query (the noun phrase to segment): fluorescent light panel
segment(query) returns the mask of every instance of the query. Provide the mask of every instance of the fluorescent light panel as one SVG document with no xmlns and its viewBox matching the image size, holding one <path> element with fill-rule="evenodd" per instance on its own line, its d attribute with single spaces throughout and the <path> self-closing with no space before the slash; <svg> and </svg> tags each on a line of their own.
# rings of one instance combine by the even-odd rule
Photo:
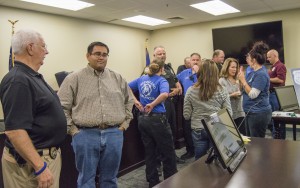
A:
<svg viewBox="0 0 300 188">
<path fill-rule="evenodd" d="M 39 4 L 42 5 L 48 6 L 65 9 L 76 11 L 79 10 L 89 7 L 94 6 L 94 4 L 89 3 L 77 0 L 20 0 L 22 1 Z"/>
<path fill-rule="evenodd" d="M 164 24 L 166 24 L 170 23 L 170 22 L 154 18 L 141 15 L 139 15 L 137 16 L 131 17 L 122 19 L 122 20 L 132 22 L 148 25 L 153 26 Z"/>
<path fill-rule="evenodd" d="M 199 9 L 203 11 L 216 16 L 226 14 L 240 12 L 240 10 L 236 9 L 233 7 L 219 0 L 211 0 L 213 1 L 209 1 L 201 3 L 200 3 L 189 5 L 195 8 Z"/>
</svg>

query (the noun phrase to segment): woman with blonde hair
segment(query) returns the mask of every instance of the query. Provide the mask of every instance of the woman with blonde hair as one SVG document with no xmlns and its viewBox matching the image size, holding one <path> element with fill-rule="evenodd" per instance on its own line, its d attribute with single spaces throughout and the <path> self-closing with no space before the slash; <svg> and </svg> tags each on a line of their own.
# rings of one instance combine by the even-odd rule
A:
<svg viewBox="0 0 300 188">
<path fill-rule="evenodd" d="M 243 110 L 242 104 L 241 87 L 241 86 L 238 79 L 237 80 L 237 76 L 239 72 L 239 64 L 237 60 L 233 58 L 227 58 L 224 63 L 221 70 L 220 75 L 219 83 L 228 91 L 230 98 L 231 105 L 233 114 L 232 117 L 234 119 L 235 123 L 238 127 L 239 131 L 244 135 L 246 135 L 246 132 L 244 124 L 244 118 L 245 114 Z"/>
<path fill-rule="evenodd" d="M 228 92 L 219 84 L 219 71 L 216 63 L 209 59 L 204 59 L 199 67 L 198 75 L 198 79 L 194 86 L 190 87 L 187 92 L 184 99 L 184 105 L 183 114 L 185 119 L 191 119 L 192 136 L 195 149 L 195 158 L 196 160 L 205 155 L 210 145 L 210 141 L 208 136 L 201 123 L 201 119 L 209 118 L 211 114 L 218 112 L 221 108 L 227 108 L 232 115 L 232 111 Z"/>
<path fill-rule="evenodd" d="M 160 60 L 153 60 L 149 67 L 147 74 L 136 79 L 128 84 L 132 91 L 139 91 L 140 101 L 138 101 L 134 96 L 135 106 L 139 109 L 140 113 L 138 120 L 138 126 L 145 149 L 146 175 L 147 180 L 149 183 L 149 187 L 152 187 L 159 183 L 159 177 L 157 169 L 157 150 L 162 156 L 164 180 L 177 172 L 176 162 L 176 158 L 171 130 L 170 126 L 167 120 L 164 102 L 167 98 L 169 94 L 169 85 L 166 79 L 160 76 L 164 70 L 164 63 Z"/>
</svg>

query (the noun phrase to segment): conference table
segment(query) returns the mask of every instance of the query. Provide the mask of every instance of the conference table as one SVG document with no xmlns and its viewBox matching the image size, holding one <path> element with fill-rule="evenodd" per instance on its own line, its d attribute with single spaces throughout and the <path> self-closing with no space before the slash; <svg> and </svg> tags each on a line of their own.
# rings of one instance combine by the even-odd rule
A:
<svg viewBox="0 0 300 188">
<path fill-rule="evenodd" d="M 300 115 L 300 110 L 293 110 L 295 111 L 291 111 L 293 112 L 298 115 L 296 116 L 280 116 L 279 114 L 279 116 L 273 113 L 272 116 L 272 118 L 274 122 L 274 124 L 278 124 L 277 125 L 280 123 L 288 124 L 292 124 L 293 128 L 293 140 L 296 140 L 296 133 L 297 131 L 296 126 L 299 125 L 300 125 L 300 120 L 299 113 Z"/>
<path fill-rule="evenodd" d="M 224 188 L 222 187 L 231 188 L 296 188 L 300 187 L 300 142 L 284 140 L 280 140 L 261 138 L 251 138 L 251 142 L 246 145 L 247 151 L 248 149 L 247 155 L 235 172 L 231 174 L 225 169 L 224 169 L 215 162 L 208 164 L 205 163 L 207 156 L 205 156 L 194 162 L 174 175 L 154 187 L 157 188 Z"/>
</svg>

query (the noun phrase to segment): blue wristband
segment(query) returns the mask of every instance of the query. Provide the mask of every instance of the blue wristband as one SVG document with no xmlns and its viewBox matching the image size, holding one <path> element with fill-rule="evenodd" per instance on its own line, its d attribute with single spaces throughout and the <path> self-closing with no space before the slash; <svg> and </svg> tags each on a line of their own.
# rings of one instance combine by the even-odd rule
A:
<svg viewBox="0 0 300 188">
<path fill-rule="evenodd" d="M 35 176 L 37 176 L 41 174 L 46 168 L 47 167 L 47 163 L 45 162 L 44 161 L 44 165 L 39 171 L 35 172 L 34 173 Z"/>
</svg>

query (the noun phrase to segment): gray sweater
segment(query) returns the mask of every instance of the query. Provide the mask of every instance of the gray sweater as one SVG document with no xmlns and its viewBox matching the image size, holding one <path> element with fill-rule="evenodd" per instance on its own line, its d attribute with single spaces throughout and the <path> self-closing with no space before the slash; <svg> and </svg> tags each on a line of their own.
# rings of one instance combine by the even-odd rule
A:
<svg viewBox="0 0 300 188">
<path fill-rule="evenodd" d="M 203 126 L 201 122 L 201 118 L 202 119 L 208 118 L 211 114 L 218 112 L 221 108 L 227 108 L 232 116 L 232 110 L 228 92 L 222 87 L 219 88 L 217 92 L 215 92 L 212 98 L 207 101 L 201 101 L 199 97 L 199 87 L 195 87 L 193 86 L 188 89 L 184 99 L 183 115 L 186 120 L 192 119 L 191 120 L 191 128 L 194 129 L 198 129 L 203 128 Z"/>
<path fill-rule="evenodd" d="M 231 105 L 233 113 L 232 118 L 235 119 L 239 118 L 240 117 L 244 117 L 245 115 L 244 111 L 242 107 L 242 94 L 241 96 L 235 97 L 230 97 Z M 231 83 L 228 79 L 224 78 L 220 78 L 219 81 L 220 84 L 228 91 L 229 95 L 234 92 L 239 91 L 239 85 L 238 83 L 234 84 Z"/>
</svg>

